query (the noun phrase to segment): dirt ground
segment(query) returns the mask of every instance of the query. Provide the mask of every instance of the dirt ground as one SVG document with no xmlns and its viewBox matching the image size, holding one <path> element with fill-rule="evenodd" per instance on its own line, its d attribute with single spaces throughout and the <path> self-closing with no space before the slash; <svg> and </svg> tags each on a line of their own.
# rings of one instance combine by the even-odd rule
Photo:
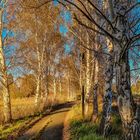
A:
<svg viewBox="0 0 140 140">
<path fill-rule="evenodd" d="M 69 111 L 73 104 L 74 103 L 67 103 L 62 105 L 61 105 L 55 108 L 55 112 L 54 110 L 51 114 L 44 117 L 38 122 L 28 130 L 20 137 L 19 136 L 18 140 L 63 140 L 63 131 L 65 119 L 66 119 Z"/>
</svg>

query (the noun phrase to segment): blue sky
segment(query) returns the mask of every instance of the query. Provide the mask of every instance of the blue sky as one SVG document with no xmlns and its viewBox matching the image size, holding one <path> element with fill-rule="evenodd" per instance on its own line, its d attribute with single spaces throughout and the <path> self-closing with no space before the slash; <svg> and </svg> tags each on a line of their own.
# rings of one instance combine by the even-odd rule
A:
<svg viewBox="0 0 140 140">
<path fill-rule="evenodd" d="M 62 22 L 59 26 L 59 32 L 60 32 L 62 36 L 67 37 L 67 35 L 69 31 L 68 27 L 69 29 L 68 25 L 69 27 L 72 23 L 72 19 L 70 11 L 66 10 L 63 6 L 60 13 L 60 16 L 59 14 L 58 19 L 62 19 L 63 23 Z M 72 44 L 71 46 L 72 42 L 70 45 L 67 41 L 64 45 L 65 51 L 65 53 L 67 53 L 71 52 L 71 50 Z M 57 6 L 58 4 L 57 0 L 55 1 L 54 2 L 54 6 Z"/>
<path fill-rule="evenodd" d="M 64 9 L 62 9 L 62 12 L 61 10 L 59 18 L 62 18 L 63 22 L 64 23 L 60 24 L 59 29 L 60 33 L 64 36 L 66 36 L 68 32 L 68 25 L 71 24 L 72 24 L 72 22 L 71 13 L 68 11 Z"/>
<path fill-rule="evenodd" d="M 135 47 L 134 49 L 134 47 L 130 49 L 129 54 L 130 58 L 135 58 L 135 60 L 131 59 L 130 59 L 129 63 L 130 61 L 130 69 L 140 68 L 140 45 L 139 47 Z M 139 5 L 136 7 L 131 11 L 132 15 L 133 16 L 133 14 L 137 16 L 135 17 L 136 19 L 140 18 L 140 6 Z M 134 78 L 135 80 L 137 76 L 138 77 L 139 77 L 140 80 L 140 70 L 135 70 L 137 71 L 131 71 L 132 78 L 133 76 Z M 135 34 L 139 34 L 140 32 L 140 22 L 135 26 L 136 27 L 131 30 L 135 31 Z M 132 18 L 131 20 L 130 18 L 130 21 L 133 20 L 133 17 Z M 140 2 L 140 0 L 137 1 Z M 137 41 L 136 43 L 138 43 Z"/>
<path fill-rule="evenodd" d="M 57 17 L 60 18 L 61 18 L 63 22 L 64 23 L 60 24 L 59 29 L 60 33 L 65 36 L 67 35 L 68 31 L 68 25 L 71 24 L 72 24 L 72 22 L 71 13 L 63 8 L 61 11 L 59 16 Z"/>
</svg>

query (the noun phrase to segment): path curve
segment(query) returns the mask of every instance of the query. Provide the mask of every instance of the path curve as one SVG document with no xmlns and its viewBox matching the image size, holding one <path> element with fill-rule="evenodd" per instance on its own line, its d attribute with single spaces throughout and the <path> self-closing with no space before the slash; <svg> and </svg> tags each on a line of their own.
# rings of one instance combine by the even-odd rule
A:
<svg viewBox="0 0 140 140">
<path fill-rule="evenodd" d="M 71 102 L 70 103 L 62 104 L 63 105 L 58 105 L 56 109 L 55 107 L 55 112 L 54 110 L 51 114 L 44 117 L 38 122 L 28 130 L 20 137 L 16 140 L 63 140 L 63 132 L 64 122 L 68 113 L 70 109 L 73 105 L 75 103 Z"/>
</svg>

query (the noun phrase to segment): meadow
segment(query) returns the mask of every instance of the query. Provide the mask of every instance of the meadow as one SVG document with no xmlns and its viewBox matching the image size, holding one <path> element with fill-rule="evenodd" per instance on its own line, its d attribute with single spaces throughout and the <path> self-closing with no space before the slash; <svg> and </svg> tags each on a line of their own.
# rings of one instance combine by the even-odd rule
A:
<svg viewBox="0 0 140 140">
<path fill-rule="evenodd" d="M 48 110 L 48 111 L 50 110 L 52 106 L 65 102 L 66 98 L 65 96 L 60 96 L 58 95 L 55 99 L 54 101 L 51 94 L 50 96 L 48 96 L 47 100 L 45 103 L 42 99 L 42 101 L 38 107 L 36 109 L 35 104 L 35 97 L 28 97 L 11 99 L 11 105 L 12 117 L 13 121 L 16 120 L 27 118 L 33 116 L 35 116 L 42 113 L 44 110 Z M 4 124 L 3 105 L 3 103 L 1 99 L 0 101 L 0 124 Z"/>
</svg>

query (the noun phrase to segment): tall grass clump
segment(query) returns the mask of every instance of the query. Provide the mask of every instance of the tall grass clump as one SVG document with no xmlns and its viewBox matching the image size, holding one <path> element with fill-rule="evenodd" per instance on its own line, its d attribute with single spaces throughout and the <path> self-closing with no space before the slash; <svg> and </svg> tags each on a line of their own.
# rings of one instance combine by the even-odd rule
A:
<svg viewBox="0 0 140 140">
<path fill-rule="evenodd" d="M 86 140 L 86 136 L 90 136 L 92 134 L 96 134 L 97 130 L 97 125 L 93 125 L 88 122 L 86 122 L 82 120 L 73 120 L 70 125 L 71 133 L 71 139 L 74 140 L 83 140 L 84 137 Z"/>
</svg>

